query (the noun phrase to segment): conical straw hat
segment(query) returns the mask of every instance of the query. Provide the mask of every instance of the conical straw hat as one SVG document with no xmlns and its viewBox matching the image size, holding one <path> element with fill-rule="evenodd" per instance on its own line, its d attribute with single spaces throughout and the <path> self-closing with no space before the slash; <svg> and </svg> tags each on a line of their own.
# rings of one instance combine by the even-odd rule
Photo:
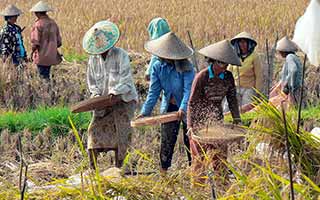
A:
<svg viewBox="0 0 320 200">
<path fill-rule="evenodd" d="M 157 39 L 149 41 L 144 46 L 146 50 L 147 51 L 152 54 L 161 58 L 169 59 L 174 60 L 182 60 L 190 57 L 193 55 L 194 51 L 180 40 L 173 32 L 169 32 Z"/>
<path fill-rule="evenodd" d="M 218 42 L 201 49 L 199 52 L 201 54 L 207 57 L 218 61 L 223 62 L 227 64 L 238 65 L 236 66 L 241 66 L 241 63 L 239 58 L 236 53 L 231 44 L 228 40 L 224 40 L 219 42 Z"/>
<path fill-rule="evenodd" d="M 280 40 L 278 41 L 276 49 L 277 51 L 288 52 L 296 52 L 298 49 L 296 44 L 287 37 L 289 36 L 286 36 L 284 37 Z"/>
<path fill-rule="evenodd" d="M 119 39 L 120 35 L 120 32 L 117 26 L 113 23 L 109 21 L 105 20 L 106 21 L 101 21 L 97 23 L 92 27 L 88 30 L 83 39 L 83 47 L 86 52 L 90 54 L 101 54 L 105 52 L 111 48 L 116 44 Z"/>
<path fill-rule="evenodd" d="M 53 10 L 47 3 L 43 1 L 40 1 L 32 7 L 30 11 L 31 12 L 46 12 L 53 11 Z"/>
<path fill-rule="evenodd" d="M 253 37 L 252 36 L 252 35 L 246 32 L 242 32 L 240 33 L 233 38 L 231 40 L 231 44 L 234 45 L 234 43 L 238 40 L 245 39 L 250 40 L 255 43 L 255 47 L 257 44 L 257 43 Z"/>
<path fill-rule="evenodd" d="M 7 6 L 0 14 L 3 16 L 15 16 L 23 14 L 21 13 L 23 12 L 14 5 L 11 4 Z"/>
</svg>

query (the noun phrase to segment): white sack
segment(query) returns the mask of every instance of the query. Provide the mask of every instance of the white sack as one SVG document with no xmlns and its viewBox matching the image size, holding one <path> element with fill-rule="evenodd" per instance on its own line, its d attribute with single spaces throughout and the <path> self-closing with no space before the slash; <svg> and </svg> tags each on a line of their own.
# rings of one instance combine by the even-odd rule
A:
<svg viewBox="0 0 320 200">
<path fill-rule="evenodd" d="M 302 17 L 300 17 L 296 24 L 293 41 L 298 45 L 303 52 L 307 54 L 310 63 L 316 66 L 320 66 L 320 0 L 311 0 L 311 1 L 304 14 Z"/>
</svg>

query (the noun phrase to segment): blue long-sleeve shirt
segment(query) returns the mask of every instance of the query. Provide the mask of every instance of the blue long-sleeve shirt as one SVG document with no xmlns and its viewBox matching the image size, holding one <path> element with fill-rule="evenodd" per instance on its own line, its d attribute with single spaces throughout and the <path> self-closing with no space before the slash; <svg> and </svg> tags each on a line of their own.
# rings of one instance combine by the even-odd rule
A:
<svg viewBox="0 0 320 200">
<path fill-rule="evenodd" d="M 145 116 L 150 116 L 154 107 L 155 106 L 160 95 L 161 91 L 163 91 L 163 96 L 160 109 L 160 114 L 166 113 L 171 97 L 173 97 L 175 101 L 179 108 L 186 112 L 190 94 L 192 84 L 195 74 L 194 70 L 192 68 L 190 71 L 180 72 L 177 71 L 173 64 L 160 60 L 156 60 L 151 67 L 150 83 L 149 88 L 147 99 L 142 107 L 141 114 Z"/>
</svg>

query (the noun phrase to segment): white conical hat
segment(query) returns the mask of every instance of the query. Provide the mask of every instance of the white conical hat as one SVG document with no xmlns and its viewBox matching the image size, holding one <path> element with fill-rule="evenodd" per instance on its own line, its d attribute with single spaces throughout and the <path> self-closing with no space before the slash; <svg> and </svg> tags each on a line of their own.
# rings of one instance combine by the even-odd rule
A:
<svg viewBox="0 0 320 200">
<path fill-rule="evenodd" d="M 174 60 L 182 60 L 190 57 L 193 55 L 194 51 L 180 40 L 173 32 L 169 32 L 157 39 L 149 41 L 145 44 L 145 49 L 150 53 L 161 58 L 169 59 Z"/>
<path fill-rule="evenodd" d="M 229 64 L 241 66 L 241 63 L 239 58 L 236 53 L 231 44 L 228 40 L 224 40 L 219 42 L 218 42 L 201 49 L 199 52 L 201 54 L 209 58 Z"/>
<path fill-rule="evenodd" d="M 53 10 L 47 3 L 43 1 L 40 1 L 32 7 L 30 11 L 31 12 L 44 12 L 53 11 Z"/>
<path fill-rule="evenodd" d="M 296 44 L 287 37 L 289 36 L 286 36 L 284 37 L 280 40 L 278 41 L 276 49 L 277 51 L 288 52 L 296 52 L 298 49 Z"/>
<path fill-rule="evenodd" d="M 237 35 L 231 40 L 231 44 L 235 45 L 234 44 L 237 40 L 244 39 L 250 40 L 254 42 L 256 46 L 257 44 L 257 43 L 250 33 L 246 32 L 242 32 Z"/>
<path fill-rule="evenodd" d="M 3 16 L 15 16 L 23 14 L 21 13 L 23 12 L 14 5 L 11 4 L 9 5 L 2 11 L 1 12 L 0 14 Z"/>
</svg>

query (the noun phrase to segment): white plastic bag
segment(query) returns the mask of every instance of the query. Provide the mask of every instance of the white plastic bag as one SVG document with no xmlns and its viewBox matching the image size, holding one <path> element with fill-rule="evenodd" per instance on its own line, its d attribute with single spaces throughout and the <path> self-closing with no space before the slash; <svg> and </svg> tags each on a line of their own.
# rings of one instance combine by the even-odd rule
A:
<svg viewBox="0 0 320 200">
<path fill-rule="evenodd" d="M 304 14 L 302 17 L 300 17 L 296 24 L 293 41 L 298 45 L 303 52 L 307 54 L 310 63 L 316 66 L 320 66 L 320 25 L 319 27 L 320 19 L 320 0 L 311 0 L 311 1 Z"/>
</svg>

